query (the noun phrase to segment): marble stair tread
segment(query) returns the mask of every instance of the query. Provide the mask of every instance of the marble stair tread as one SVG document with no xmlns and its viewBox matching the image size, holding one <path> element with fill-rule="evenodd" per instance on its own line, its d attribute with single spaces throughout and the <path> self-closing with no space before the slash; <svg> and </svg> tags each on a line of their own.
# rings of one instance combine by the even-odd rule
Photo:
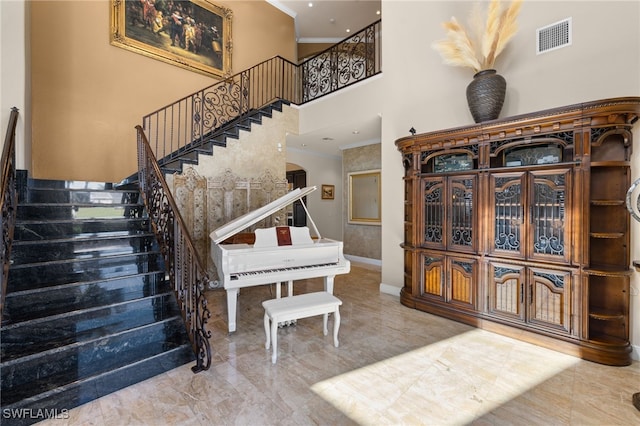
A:
<svg viewBox="0 0 640 426">
<path fill-rule="evenodd" d="M 62 232 L 60 231 L 44 230 L 50 232 L 50 235 L 42 234 L 38 234 L 29 229 L 25 229 L 24 232 L 26 235 L 22 236 L 21 240 L 14 243 L 15 244 L 25 244 L 31 242 L 42 242 L 56 240 L 65 241 L 63 240 L 73 241 L 89 240 L 99 238 L 132 237 L 143 235 L 147 235 L 150 233 L 145 229 L 117 230 L 109 231 L 105 231 L 78 233 L 73 234 L 69 233 L 61 234 L 55 232 Z M 15 232 L 19 232 L 17 225 Z"/>
<path fill-rule="evenodd" d="M 17 241 L 12 245 L 11 260 L 13 265 L 61 260 L 73 261 L 101 256 L 117 255 L 124 254 L 142 252 L 147 250 L 155 240 L 155 236 L 151 232 L 143 234 L 138 234 L 130 236 L 105 236 L 84 238 L 60 239 L 54 239 L 35 241 Z"/>
<path fill-rule="evenodd" d="M 31 204 L 19 204 L 17 210 L 16 216 L 17 220 L 26 219 L 74 219 L 79 220 L 105 218 L 129 217 L 129 210 L 142 210 L 141 204 L 96 204 L 88 203 L 84 204 L 76 203 L 33 203 Z"/>
<path fill-rule="evenodd" d="M 13 398 L 17 402 L 2 404 L 3 409 L 29 409 L 33 410 L 70 409 L 94 400 L 100 397 L 140 382 L 185 364 L 192 362 L 195 358 L 189 343 L 142 360 L 100 374 L 77 380 L 54 389 L 46 390 L 37 394 L 31 394 L 23 399 Z"/>
<path fill-rule="evenodd" d="M 28 290 L 41 287 L 48 287 L 57 285 L 119 277 L 156 270 L 163 268 L 163 259 L 159 251 L 146 252 L 77 260 L 71 262 L 67 260 L 43 262 L 11 266 L 7 283 L 7 295 L 12 292 Z"/>
<path fill-rule="evenodd" d="M 110 190 L 68 189 L 30 188 L 28 192 L 28 199 L 24 201 L 28 203 L 88 203 L 111 204 L 120 204 L 138 200 L 140 192 L 136 191 Z"/>
<path fill-rule="evenodd" d="M 21 241 L 30 241 L 43 240 L 53 238 L 76 238 L 97 237 L 103 235 L 131 235 L 149 232 L 148 218 L 109 218 L 107 219 L 89 219 L 81 221 L 75 220 L 21 220 L 16 222 L 14 233 L 14 239 L 16 242 Z"/>
<path fill-rule="evenodd" d="M 7 294 L 4 308 L 5 318 L 2 325 L 11 324 L 64 313 L 97 307 L 102 305 L 127 301 L 171 291 L 170 283 L 166 280 L 164 271 L 154 271 L 149 273 L 135 274 L 103 280 L 72 283 L 49 287 L 31 289 Z"/>
<path fill-rule="evenodd" d="M 7 405 L 74 382 L 104 373 L 159 354 L 170 349 L 180 347 L 188 342 L 180 316 L 157 322 L 104 337 L 69 345 L 21 358 L 1 363 L 1 406 Z"/>
<path fill-rule="evenodd" d="M 116 187 L 114 183 L 107 182 L 89 181 L 58 180 L 43 179 L 33 178 L 29 178 L 28 183 L 29 189 L 42 189 L 46 188 L 55 189 L 88 189 L 97 190 L 112 189 Z"/>
<path fill-rule="evenodd" d="M 180 312 L 170 293 L 166 292 L 129 301 L 75 311 L 71 311 L 55 315 L 14 323 L 4 326 L 0 330 L 2 334 L 2 341 L 0 345 L 0 354 L 3 362 L 70 345 L 106 336 L 159 321 L 178 316 Z"/>
<path fill-rule="evenodd" d="M 21 386 L 35 386 L 42 382 L 43 387 L 59 386 L 81 378 L 97 374 L 160 353 L 165 349 L 177 347 L 188 342 L 179 317 L 173 317 L 168 319 L 129 329 L 113 334 L 75 343 L 22 357 L 1 362 L 1 386 L 3 402 L 8 389 L 17 389 Z"/>
</svg>

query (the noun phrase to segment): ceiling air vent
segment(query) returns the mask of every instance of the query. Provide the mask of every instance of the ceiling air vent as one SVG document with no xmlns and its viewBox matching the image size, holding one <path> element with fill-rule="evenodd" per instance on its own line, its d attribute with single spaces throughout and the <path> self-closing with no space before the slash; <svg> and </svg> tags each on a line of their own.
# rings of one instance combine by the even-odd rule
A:
<svg viewBox="0 0 640 426">
<path fill-rule="evenodd" d="M 536 30 L 537 39 L 536 43 L 537 49 L 537 54 L 539 54 L 571 45 L 572 41 L 571 33 L 572 21 L 571 17 L 543 27 Z"/>
</svg>

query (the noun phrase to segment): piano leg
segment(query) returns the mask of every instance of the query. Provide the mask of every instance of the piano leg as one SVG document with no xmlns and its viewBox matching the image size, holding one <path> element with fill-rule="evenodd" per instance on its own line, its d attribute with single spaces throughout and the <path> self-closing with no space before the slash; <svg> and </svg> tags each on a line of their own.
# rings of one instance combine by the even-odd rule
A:
<svg viewBox="0 0 640 426">
<path fill-rule="evenodd" d="M 228 328 L 230 334 L 236 331 L 236 322 L 237 302 L 239 289 L 226 289 L 227 297 L 228 319 Z"/>
<path fill-rule="evenodd" d="M 338 333 L 340 325 L 340 313 L 338 308 L 335 309 L 334 316 L 333 334 L 334 342 L 334 346 L 337 348 L 339 345 L 338 337 Z"/>
<path fill-rule="evenodd" d="M 324 290 L 330 294 L 333 294 L 334 282 L 335 275 L 331 275 L 329 276 L 325 276 L 324 279 Z"/>
<path fill-rule="evenodd" d="M 293 295 L 293 280 L 292 282 L 291 280 L 287 282 L 287 296 L 289 296 L 289 297 Z M 278 282 L 274 285 L 276 285 L 276 298 L 281 298 L 281 288 L 282 282 Z"/>
</svg>

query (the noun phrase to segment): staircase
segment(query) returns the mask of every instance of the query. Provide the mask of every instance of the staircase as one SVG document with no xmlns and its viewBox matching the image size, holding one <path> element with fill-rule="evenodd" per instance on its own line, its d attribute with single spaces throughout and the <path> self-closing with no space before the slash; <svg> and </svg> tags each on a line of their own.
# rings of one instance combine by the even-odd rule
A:
<svg viewBox="0 0 640 426">
<path fill-rule="evenodd" d="M 119 190 L 108 184 L 88 182 L 71 182 L 28 179 L 27 189 L 22 191 L 18 208 L 0 342 L 1 406 L 2 424 L 30 424 L 44 419 L 34 415 L 46 410 L 59 415 L 67 410 L 189 362 L 195 359 L 174 294 L 165 276 L 162 258 L 137 190 Z"/>
<path fill-rule="evenodd" d="M 198 158 L 200 154 L 209 155 L 213 155 L 213 150 L 215 146 L 222 147 L 226 147 L 227 139 L 238 139 L 241 131 L 251 131 L 253 125 L 261 125 L 264 118 L 272 118 L 274 111 L 282 112 L 284 104 L 289 106 L 290 102 L 282 100 L 276 100 L 276 101 L 231 120 L 218 128 L 203 135 L 185 146 L 158 160 L 161 170 L 166 174 L 181 173 L 183 164 L 198 164 Z"/>
</svg>

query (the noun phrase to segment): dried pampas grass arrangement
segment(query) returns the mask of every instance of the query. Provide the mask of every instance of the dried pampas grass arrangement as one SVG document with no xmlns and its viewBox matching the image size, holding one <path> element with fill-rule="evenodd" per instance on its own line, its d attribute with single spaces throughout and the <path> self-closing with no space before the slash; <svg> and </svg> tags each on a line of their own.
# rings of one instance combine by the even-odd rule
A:
<svg viewBox="0 0 640 426">
<path fill-rule="evenodd" d="M 513 0 L 507 7 L 503 7 L 500 0 L 491 0 L 488 6 L 483 28 L 482 12 L 478 6 L 473 10 L 471 17 L 472 28 L 475 32 L 475 37 L 471 37 L 461 24 L 453 17 L 448 21 L 443 23 L 447 38 L 433 43 L 432 47 L 441 54 L 445 64 L 472 68 L 476 73 L 482 70 L 493 69 L 496 59 L 506 46 L 509 41 L 517 32 L 517 17 L 521 8 L 522 0 Z"/>
</svg>

